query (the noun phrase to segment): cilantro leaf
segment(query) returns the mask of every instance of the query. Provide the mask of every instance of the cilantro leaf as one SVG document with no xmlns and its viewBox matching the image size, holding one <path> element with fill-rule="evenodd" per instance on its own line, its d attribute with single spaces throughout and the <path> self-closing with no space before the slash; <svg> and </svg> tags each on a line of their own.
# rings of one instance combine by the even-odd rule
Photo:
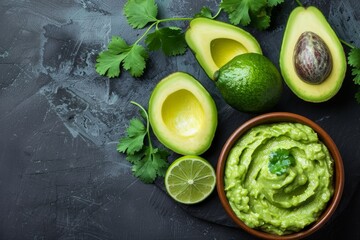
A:
<svg viewBox="0 0 360 240">
<path fill-rule="evenodd" d="M 132 164 L 132 171 L 135 176 L 145 183 L 151 183 L 159 176 L 163 177 L 165 174 L 168 167 L 167 159 L 170 154 L 166 151 L 158 148 L 154 148 L 151 142 L 149 130 L 150 124 L 147 112 L 142 106 L 135 102 L 131 102 L 140 108 L 141 117 L 142 116 L 146 122 L 146 128 L 142 121 L 136 118 L 131 119 L 129 126 L 126 131 L 127 135 L 124 137 L 120 138 L 117 149 L 120 153 L 126 153 L 127 155 L 126 159 Z M 144 139 L 147 134 L 148 138 L 148 145 L 144 145 Z"/>
<path fill-rule="evenodd" d="M 252 19 L 250 24 L 256 28 L 260 30 L 264 30 L 268 28 L 270 25 L 270 21 L 271 21 L 270 17 L 270 13 L 269 9 L 265 8 L 255 14 L 251 12 L 250 15 L 251 19 Z"/>
<path fill-rule="evenodd" d="M 132 170 L 134 174 L 134 176 L 138 177 L 139 179 L 145 183 L 151 183 L 155 180 L 156 176 L 156 170 L 154 166 L 153 167 L 152 162 L 151 158 L 150 158 L 143 161 L 139 161 L 133 165 Z"/>
<path fill-rule="evenodd" d="M 130 25 L 134 28 L 142 28 L 146 26 L 149 22 L 153 22 L 157 21 L 158 8 L 156 2 L 155 4 L 155 0 L 128 0 L 124 7 L 124 13 L 126 17 L 129 24 Z"/>
<path fill-rule="evenodd" d="M 96 68 L 96 72 L 97 72 L 101 75 L 105 75 L 110 78 L 116 77 L 119 76 L 120 72 L 120 64 L 123 60 L 125 58 L 125 54 L 118 54 L 120 55 L 113 54 L 109 51 L 102 51 L 98 56 L 96 60 L 97 62 L 95 66 Z"/>
<path fill-rule="evenodd" d="M 360 85 L 360 48 L 355 47 L 353 48 L 352 48 L 348 55 L 348 64 L 352 67 L 351 71 L 354 78 L 353 80 L 356 85 Z M 355 95 L 356 102 L 360 104 L 360 90 L 358 90 Z"/>
<path fill-rule="evenodd" d="M 358 68 L 360 68 L 360 48 L 352 48 L 348 55 L 348 64 L 353 67 Z"/>
<path fill-rule="evenodd" d="M 158 176 L 164 177 L 166 173 L 167 167 L 168 169 L 169 164 L 166 160 L 169 156 L 170 155 L 166 150 L 157 148 L 154 150 L 154 154 L 153 156 L 154 160 L 154 164 L 157 168 L 157 172 Z"/>
<path fill-rule="evenodd" d="M 232 24 L 237 25 L 240 23 L 244 26 L 248 25 L 251 21 L 249 13 L 249 6 L 245 1 L 227 0 L 223 0 L 220 5 L 229 16 L 229 20 Z"/>
<path fill-rule="evenodd" d="M 211 19 L 213 18 L 212 13 L 209 7 L 204 6 L 200 11 L 200 12 L 194 15 L 195 18 L 202 17 Z"/>
<path fill-rule="evenodd" d="M 354 68 L 351 70 L 353 77 L 354 75 L 354 79 L 353 80 L 355 84 L 360 85 L 360 68 Z"/>
<path fill-rule="evenodd" d="M 133 154 L 130 155 L 130 154 L 126 156 L 126 160 L 133 164 L 137 164 L 138 161 L 142 159 L 143 159 L 144 155 L 145 155 L 144 148 L 145 148 L 147 147 L 143 147 L 143 148 Z M 122 151 L 117 151 L 120 152 Z"/>
<path fill-rule="evenodd" d="M 136 137 L 140 135 L 142 135 L 146 133 L 146 129 L 144 125 L 141 120 L 137 119 L 138 118 L 134 118 L 130 120 L 130 125 L 127 130 L 127 133 L 129 137 Z"/>
<path fill-rule="evenodd" d="M 117 147 L 117 151 L 131 155 L 140 150 L 141 150 L 144 144 L 144 138 L 146 134 L 146 129 L 142 122 L 138 119 L 132 119 L 131 121 L 130 119 L 130 124 L 127 130 L 127 136 L 124 137 L 120 139 L 118 144 Z"/>
<path fill-rule="evenodd" d="M 148 147 L 147 147 L 144 153 L 143 158 L 135 162 L 132 169 L 134 175 L 144 182 L 146 183 L 150 183 L 154 181 L 157 175 L 158 176 L 164 176 L 165 173 L 168 166 L 166 159 L 168 155 L 168 154 L 164 155 L 160 150 L 156 148 L 152 149 Z"/>
<path fill-rule="evenodd" d="M 156 168 L 153 166 L 152 159 L 151 149 L 149 147 L 145 147 L 145 149 L 141 152 L 143 153 L 141 157 L 133 162 L 133 166 L 132 169 L 134 176 L 138 177 L 141 180 L 146 183 L 149 183 L 153 181 L 156 177 Z"/>
<path fill-rule="evenodd" d="M 235 25 L 241 24 L 241 25 L 245 26 L 250 24 L 251 20 L 250 16 L 250 12 L 256 13 L 256 12 L 267 5 L 267 0 L 223 0 L 220 4 L 220 6 L 224 11 L 228 13 L 230 22 Z"/>
<path fill-rule="evenodd" d="M 168 56 L 173 56 L 185 53 L 187 46 L 182 29 L 177 27 L 166 27 L 158 29 L 157 29 L 152 33 L 149 34 L 146 39 L 145 42 L 150 50 L 157 50 L 161 48 L 164 53 Z"/>
<path fill-rule="evenodd" d="M 264 30 L 270 26 L 271 16 L 271 12 L 274 7 L 284 2 L 284 0 L 224 0 L 220 3 L 220 7 L 228 14 L 229 21 L 234 25 L 240 24 L 246 26 L 250 24 L 254 27 L 260 30 Z"/>
<path fill-rule="evenodd" d="M 281 175 L 287 172 L 287 171 L 289 167 L 294 165 L 295 164 L 295 160 L 293 156 L 288 149 L 278 149 L 275 151 L 270 153 L 268 166 L 270 172 L 277 175 Z"/>
<path fill-rule="evenodd" d="M 139 135 L 139 136 L 131 138 L 132 137 L 124 137 L 120 139 L 118 144 L 117 147 L 117 151 L 129 154 L 133 154 L 138 151 L 143 147 L 143 143 L 144 137 L 146 135 Z"/>
<path fill-rule="evenodd" d="M 108 46 L 108 50 L 101 52 L 98 56 L 96 60 L 97 62 L 95 66 L 97 72 L 101 75 L 105 75 L 110 78 L 119 77 L 121 65 L 123 64 L 124 69 L 129 70 L 132 76 L 137 77 L 142 75 L 146 66 L 146 59 L 148 58 L 148 54 L 145 49 L 145 48 L 140 45 L 135 44 L 133 45 L 128 45 L 125 40 L 118 36 L 113 36 Z"/>
<path fill-rule="evenodd" d="M 354 83 L 360 85 L 360 48 L 352 48 L 348 55 L 348 63 L 352 68 L 352 74 L 354 77 Z"/>
<path fill-rule="evenodd" d="M 140 77 L 143 73 L 146 66 L 146 60 L 148 57 L 148 53 L 144 47 L 140 45 L 134 44 L 128 53 L 124 60 L 124 66 L 123 64 L 124 69 L 129 70 L 131 75 L 134 77 Z"/>
<path fill-rule="evenodd" d="M 273 7 L 278 5 L 284 2 L 284 0 L 268 0 L 268 6 Z"/>
<path fill-rule="evenodd" d="M 125 40 L 120 37 L 116 36 L 113 36 L 111 40 L 108 45 L 108 51 L 111 53 L 116 54 L 120 54 L 120 53 L 128 51 L 130 47 L 126 42 Z"/>
<path fill-rule="evenodd" d="M 359 91 L 355 94 L 355 98 L 358 104 L 359 103 L 360 105 L 360 90 L 357 90 Z"/>
</svg>

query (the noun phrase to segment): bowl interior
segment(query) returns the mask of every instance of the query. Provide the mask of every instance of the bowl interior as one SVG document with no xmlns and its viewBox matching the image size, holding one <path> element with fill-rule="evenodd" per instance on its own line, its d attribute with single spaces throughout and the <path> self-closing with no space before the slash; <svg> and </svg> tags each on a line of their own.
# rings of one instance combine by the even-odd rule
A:
<svg viewBox="0 0 360 240">
<path fill-rule="evenodd" d="M 234 132 L 225 143 L 219 157 L 217 168 L 217 189 L 220 200 L 224 208 L 227 213 L 237 225 L 249 233 L 261 238 L 268 239 L 299 239 L 308 236 L 322 227 L 334 212 L 340 201 L 344 184 L 344 170 L 341 156 L 334 142 L 331 138 L 318 124 L 303 116 L 292 113 L 282 112 L 275 112 L 271 113 L 260 115 L 246 122 L 237 129 Z M 319 138 L 327 147 L 334 161 L 334 192 L 333 196 L 330 200 L 327 207 L 318 219 L 318 220 L 299 232 L 281 236 L 268 233 L 248 227 L 245 223 L 240 220 L 233 211 L 229 203 L 224 190 L 224 170 L 227 157 L 231 148 L 242 135 L 254 126 L 271 123 L 275 123 L 277 122 L 292 122 L 301 123 L 309 126 L 317 133 Z"/>
</svg>

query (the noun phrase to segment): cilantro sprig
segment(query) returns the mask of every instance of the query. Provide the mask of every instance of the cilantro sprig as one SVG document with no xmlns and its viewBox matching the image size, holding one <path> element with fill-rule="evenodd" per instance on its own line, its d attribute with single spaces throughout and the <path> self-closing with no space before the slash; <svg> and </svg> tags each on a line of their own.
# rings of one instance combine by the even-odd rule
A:
<svg viewBox="0 0 360 240">
<path fill-rule="evenodd" d="M 132 169 L 133 174 L 145 183 L 153 183 L 157 176 L 164 177 L 168 166 L 167 157 L 168 159 L 169 154 L 166 150 L 155 148 L 152 143 L 150 135 L 150 124 L 148 114 L 146 110 L 139 104 L 134 101 L 130 102 L 140 108 L 140 113 L 143 119 L 135 118 L 131 119 L 128 127 L 126 131 L 126 136 L 120 138 L 119 142 L 117 146 L 117 151 L 121 153 L 125 153 L 129 162 L 133 164 Z M 146 135 L 148 145 L 145 145 L 146 139 L 145 140 Z M 142 122 L 146 121 L 146 125 Z"/>
<path fill-rule="evenodd" d="M 347 58 L 348 60 L 348 64 L 352 67 L 351 72 L 353 76 L 354 76 L 353 81 L 358 87 L 358 89 L 355 95 L 356 102 L 360 104 L 360 48 L 358 48 L 350 44 L 345 42 L 346 41 L 341 40 L 343 44 L 344 44 L 351 48 L 351 49 L 348 54 Z"/>
<path fill-rule="evenodd" d="M 270 26 L 272 8 L 284 2 L 284 0 L 221 0 L 220 7 L 228 14 L 228 18 L 230 22 L 234 25 L 240 24 L 244 26 L 250 25 L 260 30 L 264 30 Z"/>
<path fill-rule="evenodd" d="M 118 77 L 121 72 L 121 67 L 130 72 L 133 77 L 138 77 L 142 76 L 146 67 L 146 63 L 150 51 L 162 49 L 166 56 L 172 56 L 184 54 L 187 48 L 184 33 L 181 28 L 174 26 L 160 27 L 160 24 L 173 21 L 191 20 L 193 18 L 179 18 L 157 19 L 158 7 L 154 0 L 128 0 L 124 6 L 124 13 L 130 26 L 135 29 L 141 29 L 148 26 L 146 30 L 133 44 L 129 44 L 120 36 L 113 36 L 108 46 L 108 49 L 100 53 L 96 60 L 97 62 L 95 66 L 98 73 L 111 78 Z M 145 37 L 145 47 L 140 43 Z M 150 31 L 154 29 L 151 33 Z"/>
<path fill-rule="evenodd" d="M 290 166 L 293 166 L 295 163 L 295 159 L 288 149 L 284 149 L 280 148 L 270 153 L 268 167 L 270 172 L 279 176 L 287 172 Z"/>
</svg>

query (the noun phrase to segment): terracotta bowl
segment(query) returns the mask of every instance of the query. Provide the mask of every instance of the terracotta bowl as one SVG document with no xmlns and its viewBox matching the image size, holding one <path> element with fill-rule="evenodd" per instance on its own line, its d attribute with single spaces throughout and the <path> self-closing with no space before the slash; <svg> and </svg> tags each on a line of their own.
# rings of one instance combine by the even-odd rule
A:
<svg viewBox="0 0 360 240">
<path fill-rule="evenodd" d="M 288 239 L 299 239 L 310 235 L 322 227 L 330 218 L 334 212 L 340 201 L 344 184 L 344 170 L 341 156 L 335 144 L 331 138 L 319 125 L 307 118 L 296 114 L 284 112 L 274 112 L 272 113 L 264 114 L 251 119 L 243 124 L 237 129 L 233 133 L 228 139 L 222 149 L 217 166 L 217 189 L 220 200 L 226 212 L 238 226 L 254 236 L 265 239 Z M 230 150 L 239 138 L 246 132 L 253 127 L 258 125 L 272 123 L 276 123 L 278 122 L 295 122 L 304 124 L 309 126 L 317 133 L 319 138 L 327 147 L 334 161 L 334 192 L 333 196 L 328 203 L 327 207 L 320 216 L 317 221 L 308 226 L 299 232 L 281 236 L 268 233 L 255 229 L 249 227 L 236 216 L 229 203 L 224 190 L 224 169 L 228 154 Z"/>
</svg>

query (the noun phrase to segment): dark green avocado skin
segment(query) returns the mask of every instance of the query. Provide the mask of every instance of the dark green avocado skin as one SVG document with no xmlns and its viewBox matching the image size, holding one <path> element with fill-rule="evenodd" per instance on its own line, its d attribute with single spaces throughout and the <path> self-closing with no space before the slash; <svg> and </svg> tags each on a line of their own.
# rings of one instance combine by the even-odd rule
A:
<svg viewBox="0 0 360 240">
<path fill-rule="evenodd" d="M 217 71 L 214 76 L 216 85 L 225 101 L 231 106 L 239 111 L 248 112 L 261 112 L 268 111 L 276 105 L 280 99 L 283 89 L 282 79 L 280 73 L 271 61 L 263 55 L 254 53 L 246 53 L 236 57 Z"/>
</svg>

